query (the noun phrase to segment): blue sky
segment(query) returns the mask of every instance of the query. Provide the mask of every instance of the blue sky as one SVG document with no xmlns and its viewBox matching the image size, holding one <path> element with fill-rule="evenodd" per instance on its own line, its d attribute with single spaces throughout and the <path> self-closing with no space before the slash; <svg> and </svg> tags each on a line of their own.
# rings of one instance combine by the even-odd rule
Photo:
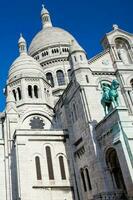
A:
<svg viewBox="0 0 133 200">
<path fill-rule="evenodd" d="M 120 28 L 121 28 L 129 32 L 133 33 L 133 0 L 95 0 L 43 0 L 23 0 L 13 0 L 11 1 L 1 1 L 0 12 L 0 110 L 3 111 L 5 104 L 5 98 L 3 94 L 3 88 L 5 87 L 9 69 L 12 63 L 18 55 L 18 51 L 17 42 L 18 41 L 20 32 L 22 32 L 29 45 L 33 37 L 41 28 L 40 12 L 41 8 L 41 4 L 44 3 L 48 9 L 51 15 L 52 21 L 54 26 L 61 27 L 73 34 L 78 41 L 88 54 L 90 58 L 95 55 L 102 50 L 100 44 L 100 40 L 103 38 L 104 34 L 112 30 L 112 24 L 118 24 Z"/>
</svg>

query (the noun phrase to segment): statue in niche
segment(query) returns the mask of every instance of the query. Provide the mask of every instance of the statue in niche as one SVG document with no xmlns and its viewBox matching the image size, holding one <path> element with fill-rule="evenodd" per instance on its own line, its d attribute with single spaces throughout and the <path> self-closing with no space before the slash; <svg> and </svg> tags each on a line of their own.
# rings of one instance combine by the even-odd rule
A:
<svg viewBox="0 0 133 200">
<path fill-rule="evenodd" d="M 111 84 L 111 85 L 107 83 L 102 83 L 101 85 L 103 92 L 102 98 L 101 100 L 101 104 L 102 104 L 104 109 L 105 115 L 109 113 L 113 108 L 114 107 L 115 107 L 119 105 L 118 100 L 118 92 L 117 90 L 119 86 L 119 82 L 117 80 L 113 80 Z"/>
<path fill-rule="evenodd" d="M 131 63 L 131 59 L 128 51 L 128 45 L 123 41 L 116 43 L 118 56 L 119 58 L 123 63 L 124 64 L 130 64 Z"/>
</svg>

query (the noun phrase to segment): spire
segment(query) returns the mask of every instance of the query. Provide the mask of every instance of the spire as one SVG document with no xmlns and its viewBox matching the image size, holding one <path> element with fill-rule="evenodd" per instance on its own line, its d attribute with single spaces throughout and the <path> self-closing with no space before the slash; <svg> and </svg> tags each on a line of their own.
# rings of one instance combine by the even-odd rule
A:
<svg viewBox="0 0 133 200">
<path fill-rule="evenodd" d="M 22 34 L 21 32 L 20 37 L 18 43 L 20 55 L 25 54 L 27 54 L 27 45 L 25 40 L 22 35 Z"/>
<path fill-rule="evenodd" d="M 50 27 L 52 27 L 52 24 L 50 16 L 48 10 L 45 8 L 44 3 L 42 6 L 41 15 L 43 28 Z"/>
</svg>

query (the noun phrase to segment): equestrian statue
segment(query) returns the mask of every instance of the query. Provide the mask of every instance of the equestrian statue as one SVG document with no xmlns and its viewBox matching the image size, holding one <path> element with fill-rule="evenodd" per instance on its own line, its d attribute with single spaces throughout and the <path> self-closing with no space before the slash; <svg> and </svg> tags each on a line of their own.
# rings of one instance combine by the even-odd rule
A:
<svg viewBox="0 0 133 200">
<path fill-rule="evenodd" d="M 102 86 L 103 93 L 101 101 L 101 105 L 102 104 L 104 109 L 105 115 L 109 113 L 113 108 L 114 107 L 118 106 L 119 105 L 118 100 L 118 92 L 117 90 L 119 86 L 119 82 L 117 80 L 113 80 L 111 84 L 111 85 L 107 83 L 101 83 L 101 88 Z"/>
</svg>

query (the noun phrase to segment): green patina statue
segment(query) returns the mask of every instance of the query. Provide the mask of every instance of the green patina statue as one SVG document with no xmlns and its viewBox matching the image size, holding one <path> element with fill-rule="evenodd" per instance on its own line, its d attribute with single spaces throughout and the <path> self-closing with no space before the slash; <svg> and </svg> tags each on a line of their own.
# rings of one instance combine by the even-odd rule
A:
<svg viewBox="0 0 133 200">
<path fill-rule="evenodd" d="M 109 113 L 112 109 L 112 108 L 117 106 L 119 105 L 118 102 L 118 92 L 117 90 L 119 86 L 119 82 L 117 80 L 113 80 L 111 84 L 111 85 L 107 83 L 102 83 L 101 85 L 103 92 L 102 98 L 101 100 L 101 104 L 103 105 L 105 113 L 105 115 Z"/>
</svg>

